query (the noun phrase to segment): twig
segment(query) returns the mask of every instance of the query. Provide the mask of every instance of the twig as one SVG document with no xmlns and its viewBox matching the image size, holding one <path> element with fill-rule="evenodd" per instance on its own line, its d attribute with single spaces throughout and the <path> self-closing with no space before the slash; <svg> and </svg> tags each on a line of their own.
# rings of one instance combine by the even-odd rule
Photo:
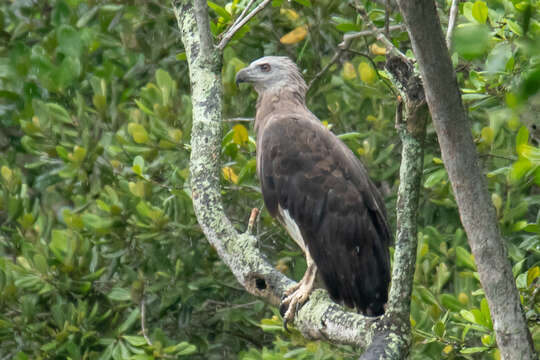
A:
<svg viewBox="0 0 540 360">
<path fill-rule="evenodd" d="M 248 224 L 247 231 L 245 231 L 249 234 L 252 234 L 253 232 L 253 228 L 256 220 L 259 213 L 259 209 L 257 208 L 253 208 L 251 212 L 251 213 Z"/>
<path fill-rule="evenodd" d="M 244 19 L 244 17 L 251 7 L 255 2 L 257 0 L 250 0 L 248 4 L 246 5 L 241 13 L 238 17 L 233 23 L 232 26 L 236 25 L 243 17 Z"/>
<path fill-rule="evenodd" d="M 223 50 L 227 44 L 238 30 L 248 22 L 252 18 L 258 13 L 266 7 L 272 0 L 264 0 L 248 14 L 243 17 L 238 19 L 225 34 L 220 42 L 217 47 L 219 50 Z M 247 5 L 251 5 L 251 3 Z"/>
<path fill-rule="evenodd" d="M 230 118 L 222 120 L 225 122 L 250 122 L 254 121 L 254 118 L 238 117 L 233 117 L 235 118 Z"/>
<path fill-rule="evenodd" d="M 327 64 L 309 81 L 308 85 L 308 89 L 310 89 L 313 83 L 319 78 L 338 60 L 342 53 L 343 53 L 344 49 L 340 47 L 336 52 L 328 64 Z"/>
<path fill-rule="evenodd" d="M 145 323 L 145 317 L 146 313 L 145 308 L 145 304 L 144 293 L 143 295 L 140 303 L 141 319 L 141 328 L 143 336 L 146 341 L 148 345 L 152 345 L 152 343 L 147 334 L 147 331 Z"/>
<path fill-rule="evenodd" d="M 364 30 L 362 31 L 345 34 L 343 37 L 343 41 L 340 45 L 340 46 L 345 43 L 356 38 L 361 37 L 372 35 L 375 35 L 378 31 L 379 30 L 373 31 L 375 30 Z M 389 26 L 389 32 L 400 30 L 401 31 L 405 30 L 405 26 L 402 24 L 398 24 L 400 25 L 395 25 Z"/>
<path fill-rule="evenodd" d="M 364 53 L 359 52 L 351 49 L 348 49 L 347 51 L 359 56 L 365 57 L 371 64 L 379 80 L 381 80 L 384 85 L 396 96 L 398 95 L 395 90 L 388 82 L 388 80 L 382 77 L 379 72 L 376 64 L 370 56 Z"/>
<path fill-rule="evenodd" d="M 452 42 L 452 34 L 456 24 L 457 14 L 458 14 L 459 4 L 460 0 L 452 0 L 451 8 L 450 9 L 448 25 L 446 37 L 446 44 L 449 51 L 451 50 Z"/>
<path fill-rule="evenodd" d="M 389 31 L 390 13 L 390 0 L 386 0 L 385 3 L 385 22 L 384 33 L 386 37 L 389 37 Z"/>
<path fill-rule="evenodd" d="M 392 54 L 401 58 L 405 61 L 408 61 L 408 58 L 398 49 L 394 45 L 384 34 L 379 28 L 375 26 L 367 14 L 363 6 L 357 2 L 353 3 L 355 4 L 351 4 L 363 18 L 365 24 L 372 30 L 378 41 L 382 42 L 389 51 Z"/>
</svg>

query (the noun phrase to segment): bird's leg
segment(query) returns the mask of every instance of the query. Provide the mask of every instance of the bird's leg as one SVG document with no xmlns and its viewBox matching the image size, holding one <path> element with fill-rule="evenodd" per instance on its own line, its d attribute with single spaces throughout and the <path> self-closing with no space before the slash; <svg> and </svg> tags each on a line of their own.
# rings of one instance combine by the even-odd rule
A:
<svg viewBox="0 0 540 360">
<path fill-rule="evenodd" d="M 302 280 L 285 291 L 285 296 L 280 305 L 280 312 L 283 317 L 284 327 L 287 331 L 287 323 L 293 320 L 297 311 L 308 299 L 313 289 L 316 276 L 317 268 L 308 251 L 306 251 L 307 268 Z"/>
</svg>

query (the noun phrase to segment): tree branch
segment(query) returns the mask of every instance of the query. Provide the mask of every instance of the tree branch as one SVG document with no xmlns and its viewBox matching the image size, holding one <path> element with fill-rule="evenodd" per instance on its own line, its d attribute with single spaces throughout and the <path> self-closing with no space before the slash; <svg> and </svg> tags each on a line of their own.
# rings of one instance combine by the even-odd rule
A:
<svg viewBox="0 0 540 360">
<path fill-rule="evenodd" d="M 458 206 L 461 219 L 467 235 L 490 310 L 498 345 L 503 359 L 537 359 L 530 334 L 527 327 L 504 244 L 497 225 L 496 214 L 479 165 L 477 153 L 466 112 L 463 106 L 459 89 L 437 13 L 434 0 L 397 0 L 398 4 L 407 27 L 422 78 L 428 104 L 440 145 L 443 160 L 449 176 Z"/>
<path fill-rule="evenodd" d="M 365 30 L 357 32 L 348 33 L 344 34 L 343 38 L 343 42 L 340 45 L 348 42 L 349 41 L 359 37 L 362 37 L 370 35 L 376 35 L 381 31 L 377 29 L 375 30 L 371 29 L 369 30 Z M 397 25 L 393 25 L 389 26 L 389 32 L 396 31 L 404 31 L 405 29 L 404 25 L 399 24 Z"/>
<path fill-rule="evenodd" d="M 360 1 L 356 1 L 351 4 L 362 17 L 364 22 L 370 29 L 373 33 L 377 39 L 379 41 L 383 43 L 388 51 L 394 56 L 399 56 L 404 62 L 408 62 L 409 60 L 400 50 L 396 48 L 392 42 L 386 37 L 382 30 L 375 26 L 367 14 L 364 7 L 358 2 Z"/>
<path fill-rule="evenodd" d="M 396 128 L 402 141 L 402 154 L 400 170 L 400 183 L 398 191 L 397 210 L 397 237 L 395 246 L 392 281 L 386 312 L 380 321 L 375 325 L 374 340 L 362 356 L 360 360 L 405 359 L 409 351 L 411 339 L 410 326 L 410 304 L 416 260 L 417 238 L 417 212 L 420 195 L 421 181 L 423 170 L 423 154 L 426 125 L 428 112 L 420 77 L 414 73 L 414 67 L 411 60 L 405 61 L 399 56 L 388 58 L 385 66 L 391 77 L 392 82 L 401 95 L 396 112 Z M 403 119 L 403 104 L 405 104 L 405 119 Z"/>
<path fill-rule="evenodd" d="M 267 6 L 272 0 L 264 0 L 253 10 L 249 14 L 245 15 L 247 9 L 251 6 L 252 2 L 249 3 L 239 17 L 233 24 L 223 37 L 221 41 L 217 47 L 219 50 L 223 50 L 227 44 L 237 31 L 243 26 L 252 18 Z"/>
<path fill-rule="evenodd" d="M 451 50 L 452 44 L 452 36 L 456 23 L 456 21 L 458 13 L 460 0 L 452 0 L 452 2 L 449 15 L 448 25 L 446 37 L 446 44 L 449 52 Z"/>
</svg>

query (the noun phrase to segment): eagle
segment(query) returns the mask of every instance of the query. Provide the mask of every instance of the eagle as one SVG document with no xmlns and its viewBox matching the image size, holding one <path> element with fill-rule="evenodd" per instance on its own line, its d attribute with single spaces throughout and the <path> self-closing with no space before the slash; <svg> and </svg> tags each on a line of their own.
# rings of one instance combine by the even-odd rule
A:
<svg viewBox="0 0 540 360">
<path fill-rule="evenodd" d="M 305 254 L 307 269 L 301 281 L 285 291 L 280 308 L 285 327 L 293 320 L 296 312 L 308 299 L 314 287 L 316 276 L 320 277 L 332 299 L 368 316 L 378 316 L 384 313 L 390 279 L 389 245 L 392 239 L 382 196 L 369 177 L 363 164 L 341 140 L 324 126 L 306 106 L 305 97 L 308 88 L 296 64 L 289 57 L 267 56 L 256 60 L 236 74 L 236 83 L 252 83 L 258 95 L 255 120 L 257 173 L 265 206 L 272 217 L 276 218 Z"/>
</svg>

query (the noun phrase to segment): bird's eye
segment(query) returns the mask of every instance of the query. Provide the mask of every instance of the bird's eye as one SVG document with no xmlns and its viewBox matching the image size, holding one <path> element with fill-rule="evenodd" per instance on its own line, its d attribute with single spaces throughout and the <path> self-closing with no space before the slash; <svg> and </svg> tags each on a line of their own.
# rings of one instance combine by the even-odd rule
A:
<svg viewBox="0 0 540 360">
<path fill-rule="evenodd" d="M 259 67 L 262 72 L 269 72 L 271 68 L 272 67 L 268 64 L 267 63 L 259 65 Z"/>
</svg>

